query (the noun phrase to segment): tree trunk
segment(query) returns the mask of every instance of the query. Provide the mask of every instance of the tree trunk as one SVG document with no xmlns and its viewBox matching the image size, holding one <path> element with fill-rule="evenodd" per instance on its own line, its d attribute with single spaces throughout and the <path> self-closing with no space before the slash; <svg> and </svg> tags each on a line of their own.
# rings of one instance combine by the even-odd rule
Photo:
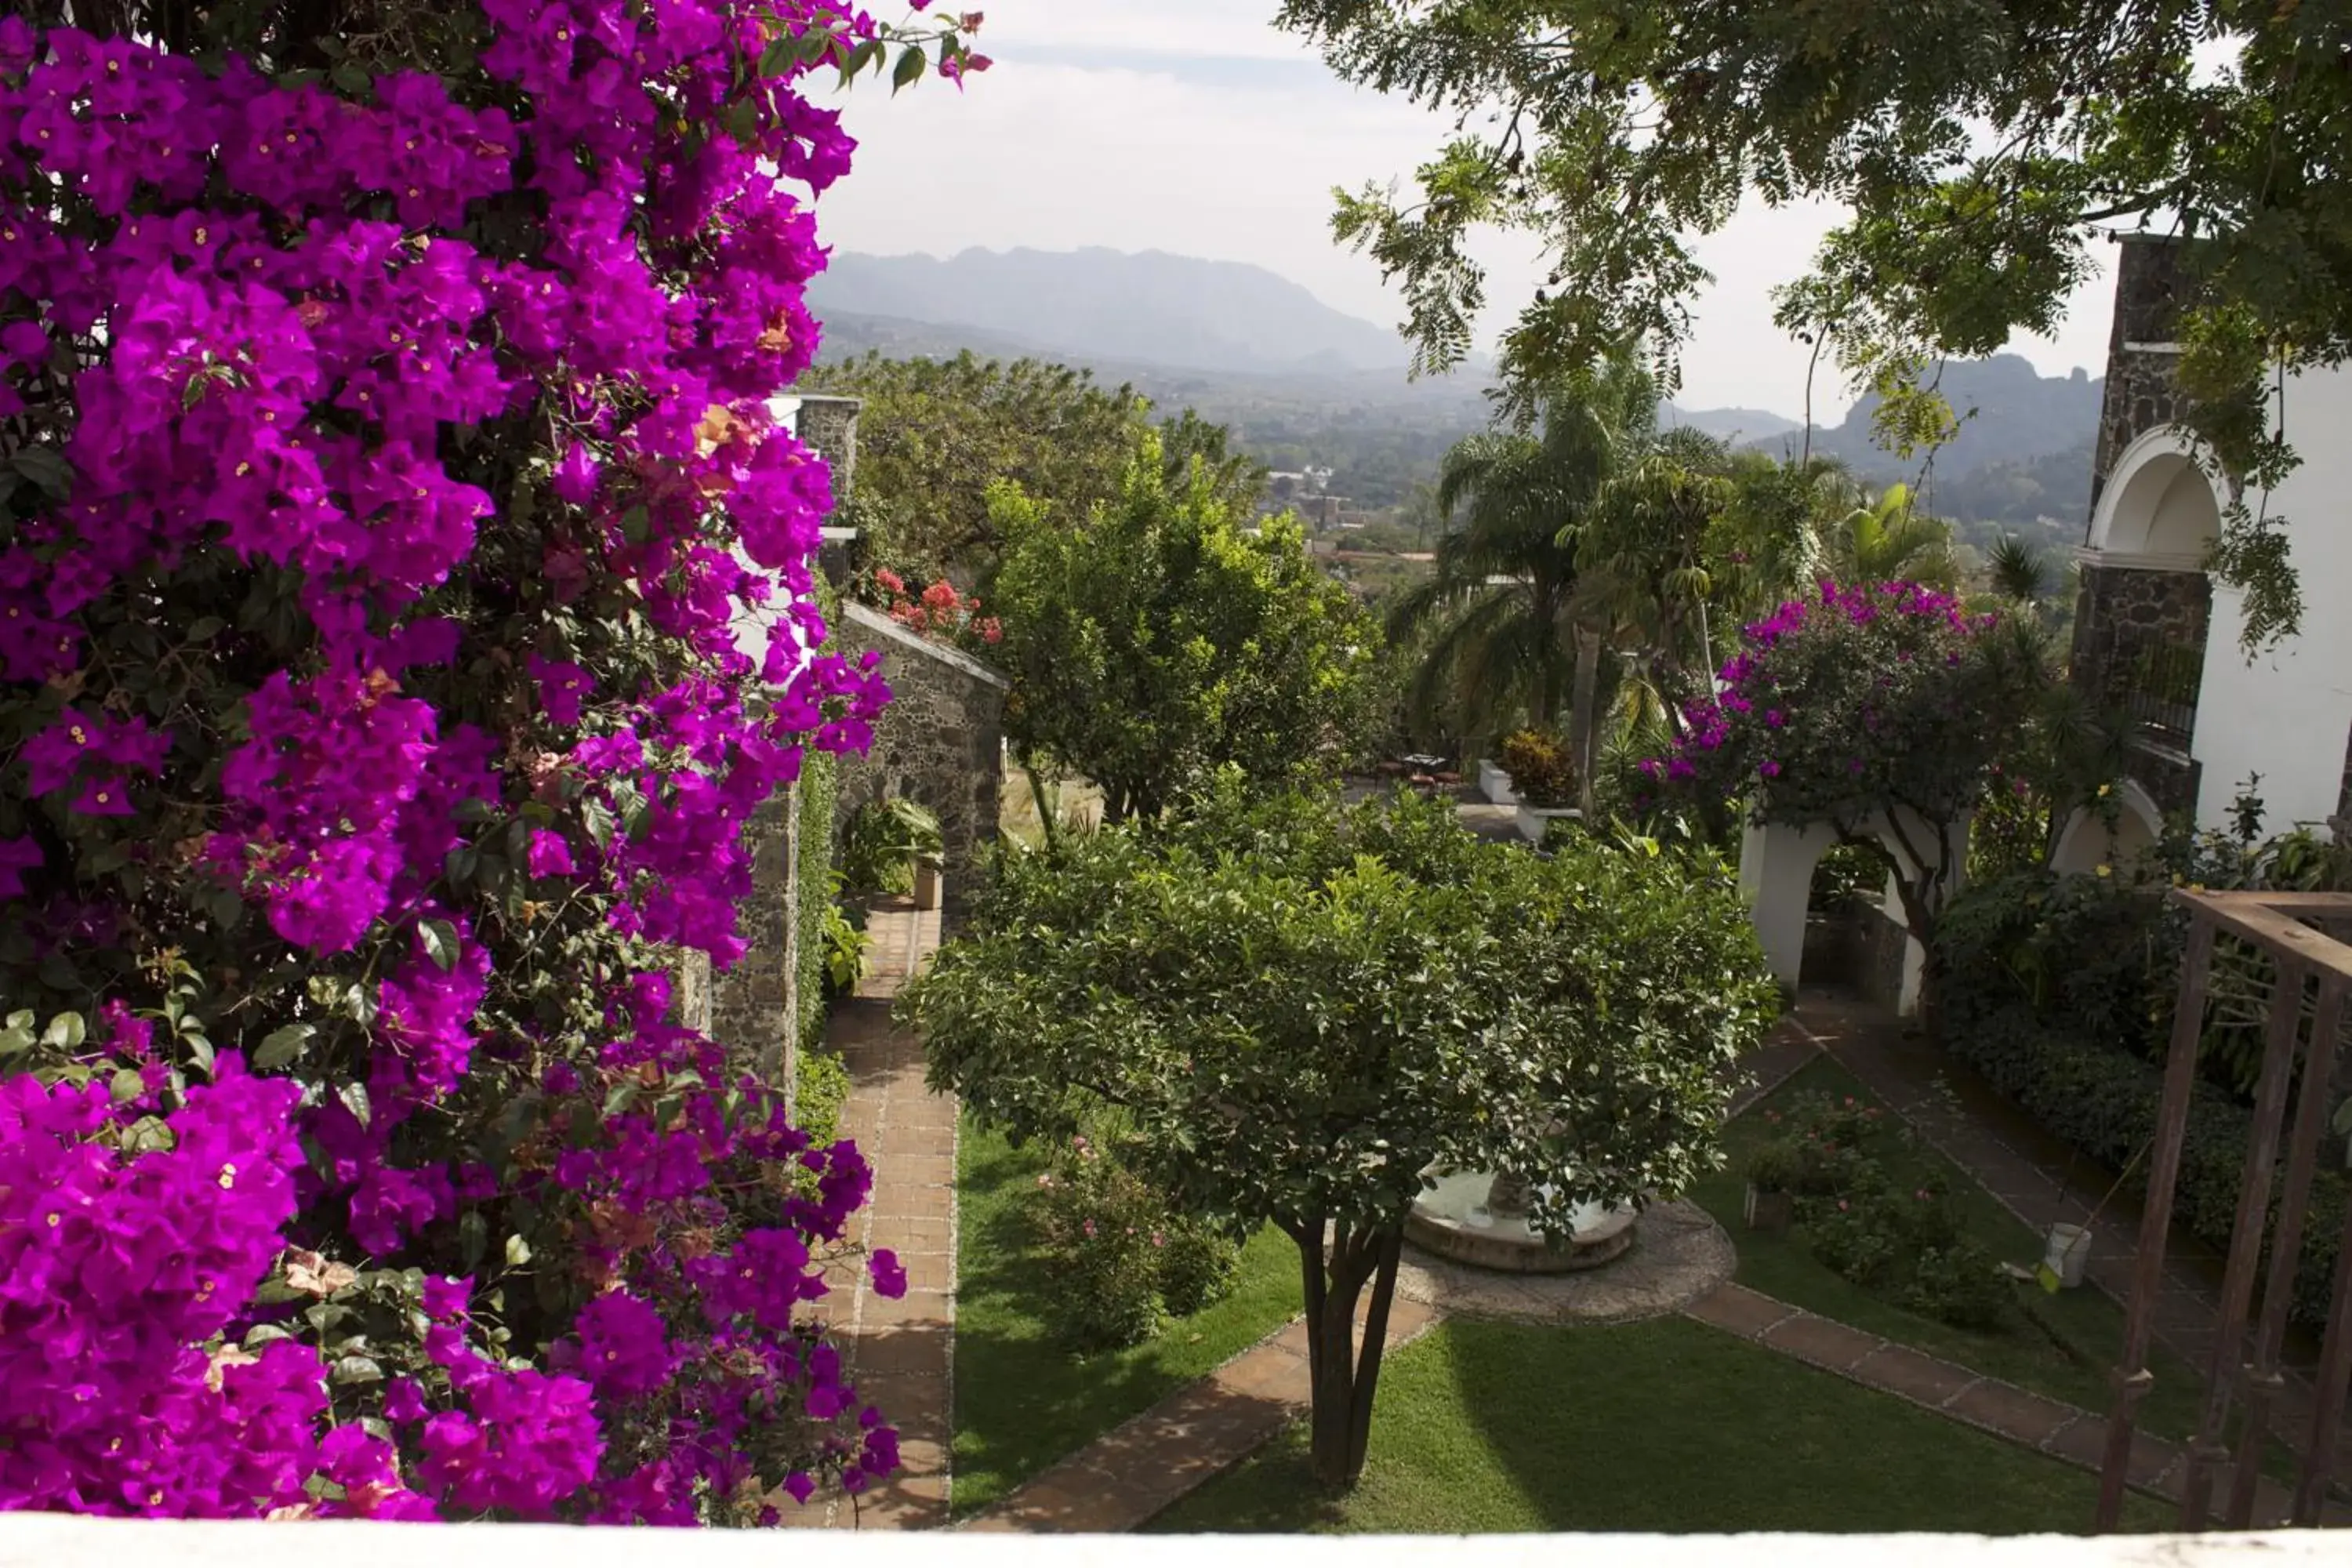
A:
<svg viewBox="0 0 2352 1568">
<path fill-rule="evenodd" d="M 1333 1494 L 1352 1489 L 1362 1472 L 1401 1251 L 1402 1229 L 1339 1231 L 1326 1257 L 1324 1220 L 1317 1218 L 1284 1226 L 1301 1250 L 1311 1394 L 1310 1449 L 1312 1469 L 1319 1487 Z M 1373 1286 L 1360 1350 L 1356 1336 L 1355 1311 L 1367 1282 Z"/>
<path fill-rule="evenodd" d="M 1594 704 L 1601 642 L 1598 631 L 1580 625 L 1575 630 L 1577 654 L 1571 703 L 1571 742 L 1578 776 L 1580 805 L 1588 831 L 1591 826 L 1595 812 L 1593 782 L 1594 738 L 1597 728 Z"/>
</svg>

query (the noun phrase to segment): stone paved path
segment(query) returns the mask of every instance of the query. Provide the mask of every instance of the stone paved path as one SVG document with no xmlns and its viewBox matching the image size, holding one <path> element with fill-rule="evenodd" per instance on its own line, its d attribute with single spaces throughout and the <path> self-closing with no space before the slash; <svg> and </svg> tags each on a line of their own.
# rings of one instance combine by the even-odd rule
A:
<svg viewBox="0 0 2352 1568">
<path fill-rule="evenodd" d="M 836 1271 L 835 1295 L 826 1299 L 862 1394 L 881 1407 L 900 1433 L 903 1468 L 888 1482 L 854 1500 L 835 1496 L 823 1523 L 837 1528 L 921 1529 L 944 1525 L 948 1512 L 951 1418 L 957 1105 L 926 1090 L 920 1041 L 890 1023 L 890 1000 L 938 946 L 939 913 L 886 905 L 870 915 L 868 970 L 855 996 L 838 1005 L 827 1027 L 827 1043 L 842 1053 L 853 1084 L 842 1114 L 841 1135 L 855 1140 L 876 1169 L 873 1197 L 854 1226 L 851 1239 L 862 1248 L 891 1247 L 906 1268 L 908 1290 L 896 1301 L 875 1294 L 860 1257 Z"/>
<path fill-rule="evenodd" d="M 2092 1222 L 2090 1218 L 2114 1181 L 2034 1124 L 1964 1065 L 1905 1029 L 1887 1011 L 1836 993 L 1807 991 L 1793 1019 L 1825 1051 L 2039 1235 L 2054 1223 L 2090 1224 L 2094 1237 L 2087 1279 L 2119 1303 L 2128 1301 L 2142 1208 L 2128 1193 L 2117 1193 Z M 2165 1275 L 2153 1325 L 2157 1341 L 2194 1369 L 2202 1386 L 2217 1345 L 2221 1259 L 2212 1247 L 2176 1226 L 2168 1245 Z M 2312 1387 L 2293 1363 L 2316 1359 L 2310 1342 L 2294 1334 L 2285 1355 L 2291 1366 L 2273 1416 L 2273 1428 L 2300 1452 L 2309 1430 Z M 2352 1485 L 2352 1436 L 2347 1436 L 2336 1468 L 2339 1484 Z"/>
<path fill-rule="evenodd" d="M 1794 1307 L 1731 1282 L 1686 1310 L 1686 1315 L 1749 1342 L 2090 1471 L 2102 1468 L 2107 1416 L 2040 1395 L 1959 1365 Z M 2128 1480 L 2134 1488 L 2178 1502 L 2183 1447 L 2137 1433 Z M 2287 1522 L 2293 1499 L 2286 1489 L 2266 1479 L 2258 1483 L 2254 1528 L 2279 1528 Z M 2324 1509 L 2324 1522 L 2339 1525 L 2352 1521 L 2352 1510 L 2332 1503 Z"/>
</svg>

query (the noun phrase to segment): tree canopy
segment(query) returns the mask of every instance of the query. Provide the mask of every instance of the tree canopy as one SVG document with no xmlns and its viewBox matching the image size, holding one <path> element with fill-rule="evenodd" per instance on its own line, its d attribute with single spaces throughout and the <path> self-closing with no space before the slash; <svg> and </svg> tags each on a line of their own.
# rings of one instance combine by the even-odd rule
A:
<svg viewBox="0 0 2352 1568">
<path fill-rule="evenodd" d="M 1004 630 L 990 657 L 1014 682 L 1005 728 L 1016 749 L 1090 778 L 1103 789 L 1109 816 L 1152 815 L 1221 764 L 1266 784 L 1334 766 L 1350 753 L 1372 720 L 1371 679 L 1380 634 L 1342 587 L 1315 567 L 1295 519 L 1271 518 L 1255 531 L 1207 461 L 1195 459 L 1171 478 L 1159 436 L 1145 434 L 1135 447 L 1115 497 L 1076 516 L 1004 480 L 991 488 L 987 502 L 1004 549 L 990 602 Z"/>
<path fill-rule="evenodd" d="M 856 497 L 841 520 L 860 528 L 862 552 L 875 563 L 931 579 L 954 574 L 969 583 L 988 576 L 1002 542 L 986 494 L 991 483 L 1007 479 L 1073 519 L 1117 495 L 1140 434 L 1152 426 L 1150 403 L 1130 386 L 1104 387 L 1086 370 L 1030 360 L 984 360 L 966 352 L 950 360 L 863 358 L 812 371 L 815 389 L 862 398 Z M 1254 502 L 1264 474 L 1254 462 L 1229 450 L 1227 431 L 1188 410 L 1160 422 L 1163 455 L 1173 475 L 1182 475 L 1195 456 L 1203 459 L 1219 491 L 1244 506 Z"/>
<path fill-rule="evenodd" d="M 1552 859 L 1471 837 L 1442 803 L 1371 803 L 1345 813 L 1311 795 L 1249 805 L 1229 789 L 1183 820 L 1065 838 L 1053 851 L 1005 857 L 997 881 L 906 1004 L 926 1038 L 932 1082 L 1015 1138 L 1066 1136 L 1102 1106 L 1126 1129 L 1121 1158 L 1191 1210 L 1245 1227 L 1278 1224 L 1299 1247 L 1316 1360 L 1316 1466 L 1327 1484 L 1349 1485 L 1361 1466 L 1384 1316 L 1403 1225 L 1429 1168 L 1506 1172 L 1534 1184 L 1532 1218 L 1561 1231 L 1572 1205 L 1676 1192 L 1710 1165 L 1727 1091 L 1717 1071 L 1760 1035 L 1774 997 L 1735 891 L 1717 871 L 1576 843 Z M 1355 1303 L 1367 1282 L 1375 1289 L 1361 1359 L 1353 1356 Z"/>
<path fill-rule="evenodd" d="M 1821 199 L 1851 212 L 1780 297 L 1779 321 L 1824 348 L 1856 381 L 1893 392 L 1933 355 L 1986 355 L 2020 331 L 2049 332 L 2109 227 L 2186 236 L 2199 293 L 2183 323 L 2181 375 L 2197 402 L 2192 417 L 2229 467 L 2258 484 L 2274 483 L 2291 462 L 2271 399 L 2273 367 L 2340 363 L 2352 347 L 2352 75 L 2344 68 L 2352 12 L 2344 0 L 1975 0 L 1950 5 L 1692 5 L 1665 0 L 1284 0 L 1278 22 L 1317 42 L 1339 75 L 1454 115 L 1455 130 L 1402 195 L 1376 185 L 1340 198 L 1335 226 L 1404 282 L 1419 370 L 1444 369 L 1466 354 L 1486 290 L 1469 237 L 1489 226 L 1535 234 L 1552 270 L 1504 337 L 1504 374 L 1519 389 L 1538 387 L 1638 339 L 1654 345 L 1671 386 L 1693 292 L 1707 279 L 1694 249 L 1751 195 L 1775 205 Z M 2225 536 L 2221 565 L 2250 588 L 2257 624 L 2291 631 L 2297 605 L 2275 519 L 2239 512 Z M 1884 406 L 1897 443 L 1936 436 L 1944 417 L 1931 399 L 1891 397 Z"/>
</svg>

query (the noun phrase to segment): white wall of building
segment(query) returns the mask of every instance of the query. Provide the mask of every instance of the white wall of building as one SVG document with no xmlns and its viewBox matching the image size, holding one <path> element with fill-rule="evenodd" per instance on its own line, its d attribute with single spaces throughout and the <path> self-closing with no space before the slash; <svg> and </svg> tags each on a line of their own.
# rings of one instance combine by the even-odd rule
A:
<svg viewBox="0 0 2352 1568">
<path fill-rule="evenodd" d="M 2267 500 L 2271 515 L 2284 518 L 2304 604 L 2300 634 L 2249 659 L 2240 641 L 2245 623 L 2242 593 L 2217 581 L 2191 752 L 2202 765 L 2198 812 L 2200 827 L 2225 827 L 2233 800 L 2250 772 L 2262 774 L 2255 793 L 2266 803 L 2265 831 L 2283 832 L 2297 823 L 2322 824 L 2337 811 L 2352 718 L 2352 372 L 2337 370 L 2295 376 L 2285 384 L 2285 429 L 2302 463 Z"/>
</svg>

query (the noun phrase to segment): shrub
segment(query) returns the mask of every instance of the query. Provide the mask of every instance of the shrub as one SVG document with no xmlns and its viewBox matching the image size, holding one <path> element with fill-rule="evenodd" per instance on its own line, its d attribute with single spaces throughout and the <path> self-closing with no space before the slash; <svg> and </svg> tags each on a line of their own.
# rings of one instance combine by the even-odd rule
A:
<svg viewBox="0 0 2352 1568">
<path fill-rule="evenodd" d="M 1533 730 L 1520 730 L 1504 738 L 1498 749 L 1499 763 L 1511 777 L 1513 792 L 1528 805 L 1541 808 L 1562 808 L 1576 805 L 1579 792 L 1573 756 L 1569 747 L 1559 739 Z"/>
<path fill-rule="evenodd" d="M 2051 1133 L 2108 1170 L 2124 1170 L 2154 1136 L 2162 1072 L 2137 1056 L 2045 1025 L 2022 1005 L 1998 1005 L 1956 1012 L 1947 1024 L 1945 1044 L 1956 1057 L 1969 1063 Z M 2176 1189 L 2175 1221 L 2216 1248 L 2226 1249 L 2231 1237 L 2252 1121 L 2251 1113 L 2214 1085 L 2200 1080 L 2194 1087 Z M 2347 1196 L 2345 1173 L 2323 1167 L 2315 1176 L 2293 1300 L 2294 1316 L 2314 1329 L 2324 1328 Z M 2132 1191 L 2145 1193 L 2145 1178 L 2136 1174 Z"/>
<path fill-rule="evenodd" d="M 837 900 L 843 881 L 838 872 L 828 878 L 836 897 L 825 903 L 818 939 L 821 943 L 821 976 L 824 996 L 829 1000 L 853 992 L 863 974 L 871 936 Z"/>
<path fill-rule="evenodd" d="M 1807 1096 L 1779 1121 L 1787 1131 L 1758 1152 L 1777 1151 L 1766 1162 L 1767 1173 L 1800 1196 L 1797 1214 L 1802 1240 L 1817 1259 L 1844 1279 L 1909 1310 L 1961 1327 L 1989 1331 L 2004 1326 L 2014 1295 L 1990 1253 L 1964 1233 L 1948 1189 L 1933 1176 L 1916 1185 L 1897 1186 L 1883 1161 L 1884 1112 L 1850 1097 Z"/>
<path fill-rule="evenodd" d="M 833 952 L 829 935 L 835 921 L 845 918 L 841 907 L 842 879 L 835 868 L 834 839 L 837 796 L 837 769 L 830 754 L 815 751 L 805 758 L 799 793 L 798 931 L 798 1040 L 804 1048 L 822 1040 L 832 994 L 831 978 Z"/>
<path fill-rule="evenodd" d="M 794 1107 L 794 1121 L 815 1145 L 823 1146 L 837 1138 L 840 1114 L 852 1087 L 846 1066 L 839 1053 L 825 1048 L 804 1048 L 796 1060 Z"/>
<path fill-rule="evenodd" d="M 1110 1349 L 1139 1342 L 1156 1333 L 1162 1317 L 1159 1259 L 1165 1243 L 1166 1208 L 1159 1195 L 1118 1161 L 1107 1157 L 1082 1133 L 1052 1170 L 1039 1177 L 1038 1236 L 1052 1258 L 1045 1270 L 1045 1317 L 1061 1340 L 1081 1350 Z"/>
<path fill-rule="evenodd" d="M 903 895 L 911 889 L 915 858 L 939 855 L 944 844 L 937 816 L 915 801 L 898 795 L 859 807 L 845 829 L 839 865 L 849 891 Z"/>
<path fill-rule="evenodd" d="M 1196 1220 L 1176 1216 L 1167 1223 L 1159 1261 L 1160 1293 L 1168 1312 L 1178 1317 L 1189 1317 L 1224 1299 L 1232 1290 L 1240 1274 L 1240 1248 L 1231 1238 Z"/>
</svg>

